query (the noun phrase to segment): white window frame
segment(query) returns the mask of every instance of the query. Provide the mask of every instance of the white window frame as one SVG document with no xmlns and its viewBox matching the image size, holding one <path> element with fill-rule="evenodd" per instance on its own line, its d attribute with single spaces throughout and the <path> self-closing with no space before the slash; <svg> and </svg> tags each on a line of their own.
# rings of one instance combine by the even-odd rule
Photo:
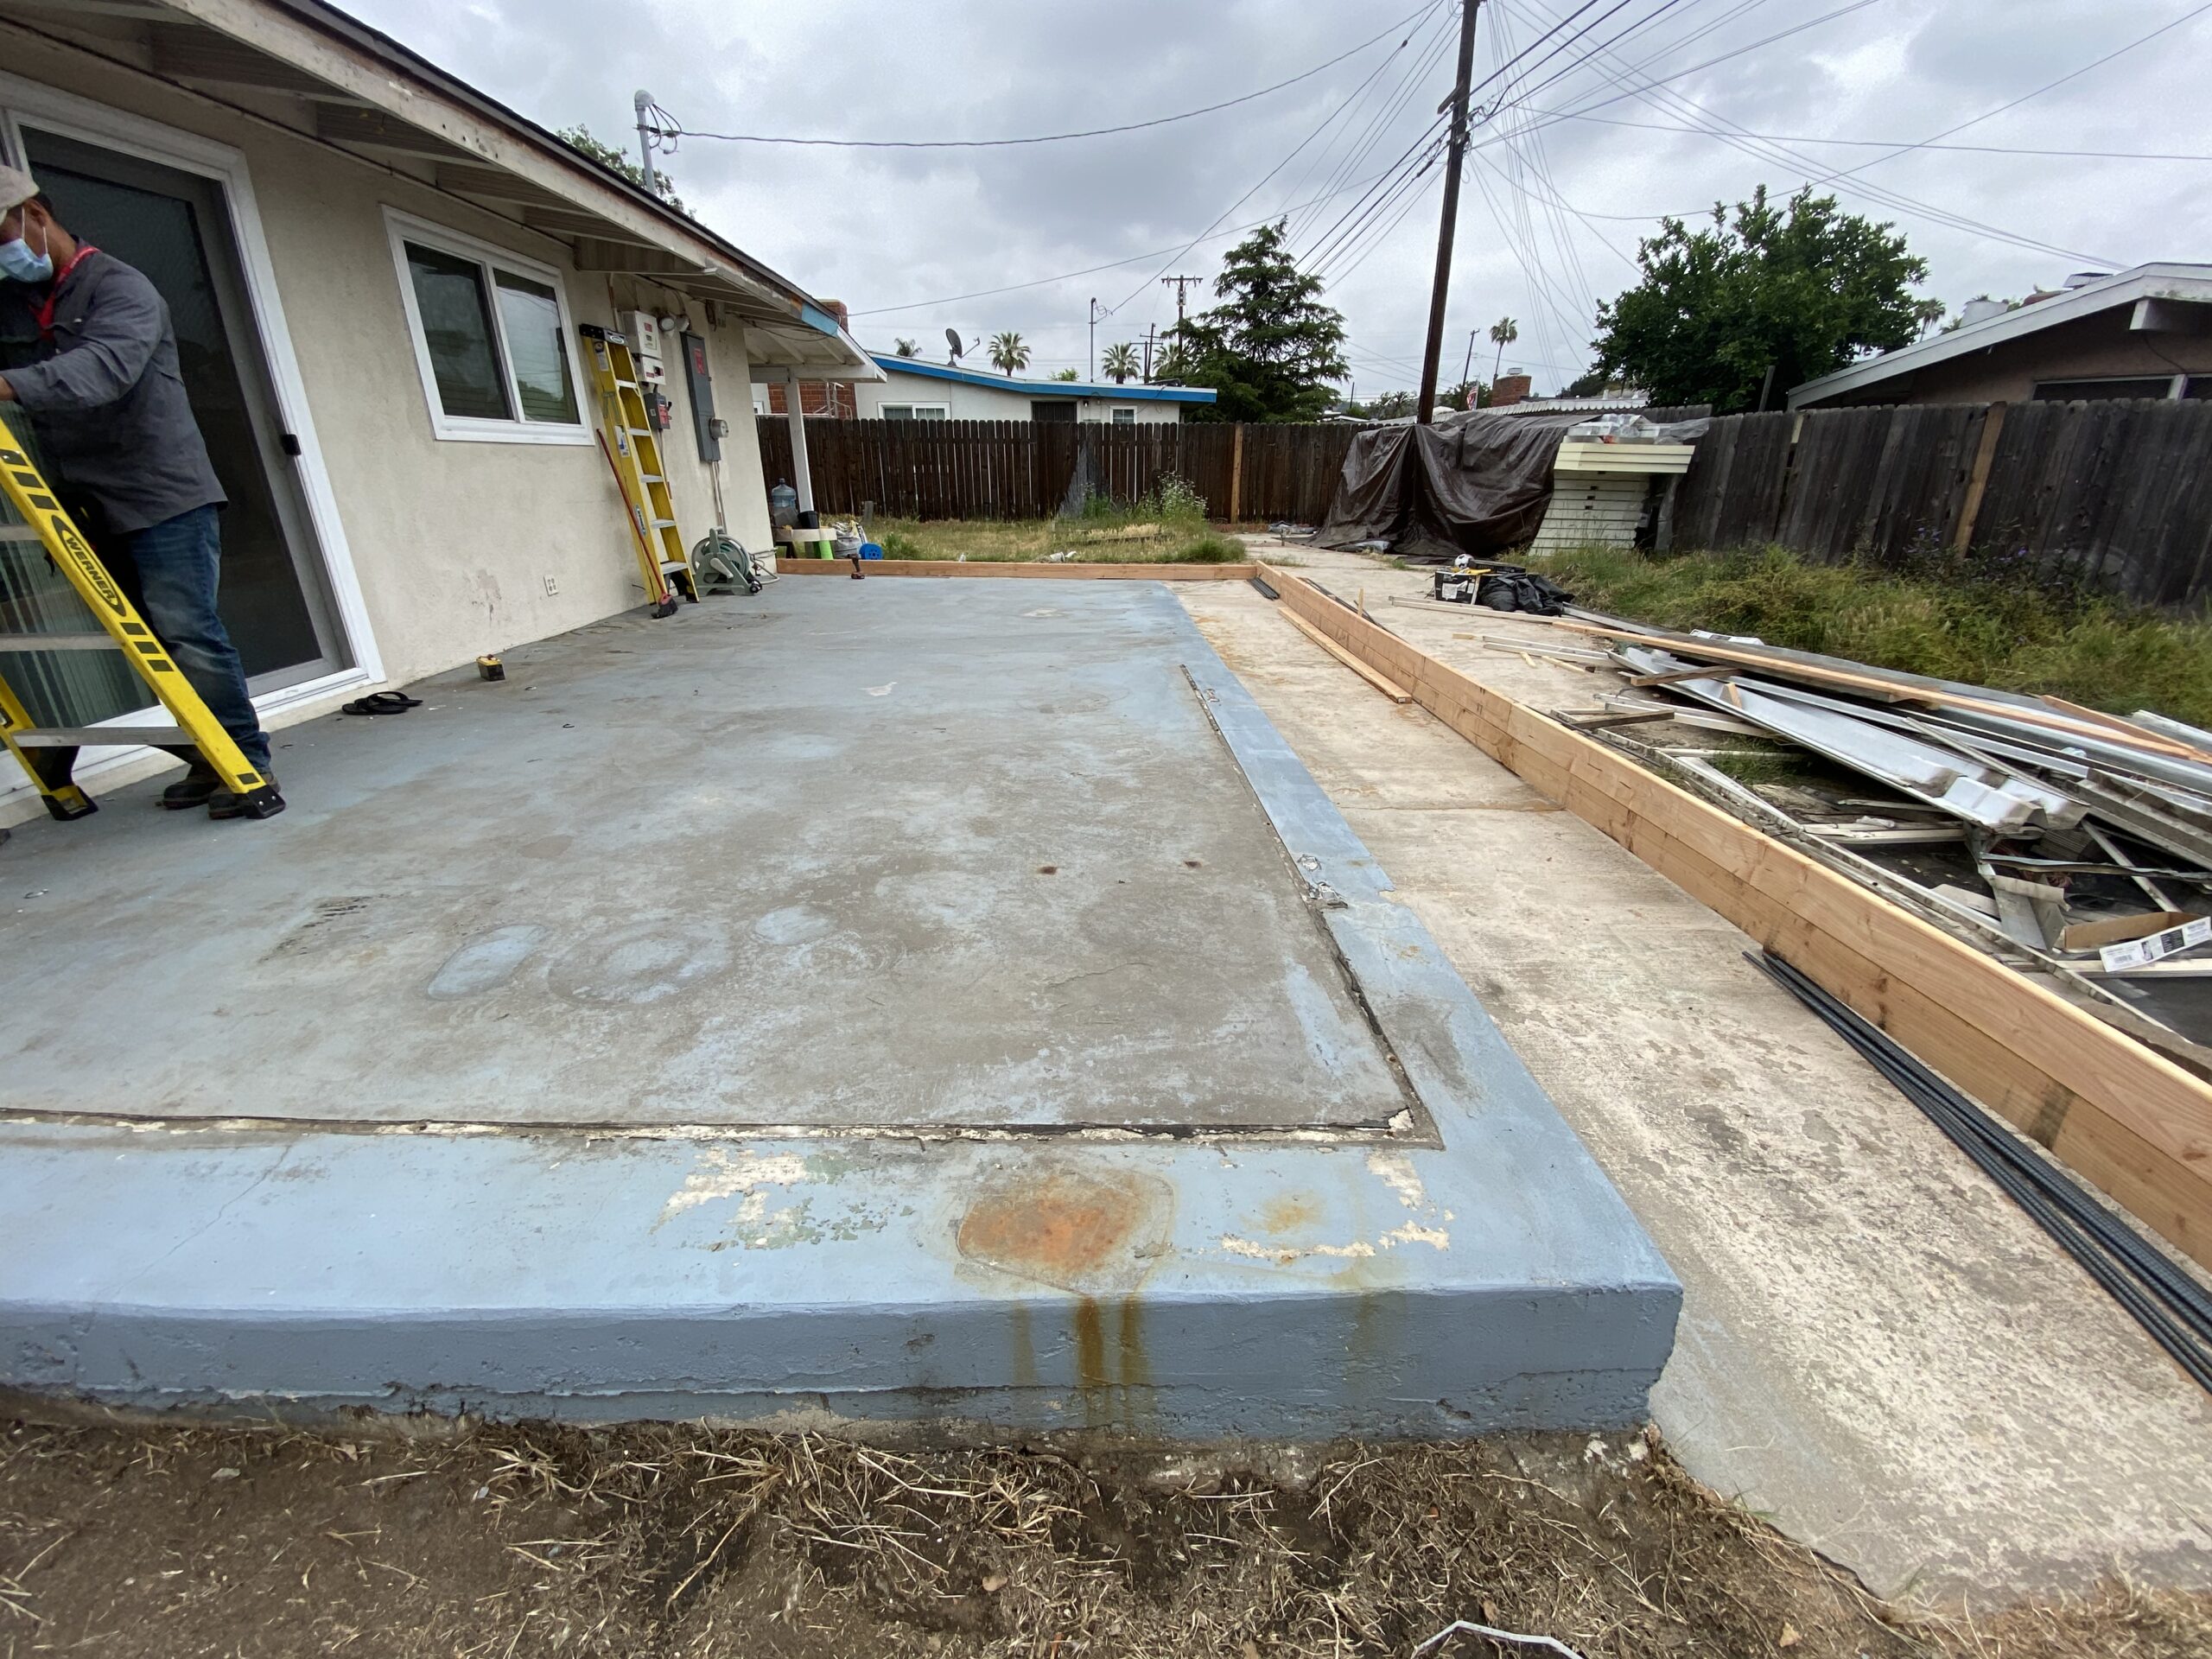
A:
<svg viewBox="0 0 2212 1659">
<path fill-rule="evenodd" d="M 1109 423 L 1117 425 L 1132 425 L 1139 423 L 1140 417 L 1138 409 L 1133 405 L 1113 405 L 1109 410 Z"/>
<path fill-rule="evenodd" d="M 594 441 L 588 417 L 590 397 L 576 344 L 578 334 L 561 272 L 556 268 L 440 225 L 386 207 L 385 217 L 408 332 L 435 437 L 445 441 L 586 446 Z M 405 249 L 410 241 L 484 267 L 488 305 L 502 372 L 507 376 L 508 395 L 520 408 L 505 323 L 497 299 L 494 265 L 550 287 L 556 296 L 563 346 L 580 413 L 577 423 L 448 416 L 443 409 Z"/>
<path fill-rule="evenodd" d="M 940 402 L 921 402 L 904 401 L 899 403 L 880 404 L 878 418 L 918 420 L 933 419 L 946 420 L 950 418 L 949 403 Z M 894 416 L 884 411 L 893 408 L 905 409 L 910 412 L 905 416 Z"/>
</svg>

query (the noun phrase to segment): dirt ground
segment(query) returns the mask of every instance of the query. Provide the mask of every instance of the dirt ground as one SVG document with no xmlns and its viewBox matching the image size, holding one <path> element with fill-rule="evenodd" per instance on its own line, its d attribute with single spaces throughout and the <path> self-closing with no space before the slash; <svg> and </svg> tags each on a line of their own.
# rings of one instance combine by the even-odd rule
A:
<svg viewBox="0 0 2212 1659">
<path fill-rule="evenodd" d="M 516 1659 L 536 1656 L 741 1656 L 1189 1655 L 1403 1655 L 1457 1618 L 1564 1642 L 1580 1655 L 2100 1656 L 2180 1659 L 2212 1651 L 2212 1598 L 2152 1594 L 2113 1584 L 2088 1602 L 1915 1622 L 1881 1606 L 1846 1575 L 1689 1481 L 1651 1437 L 1558 1437 L 1465 1446 L 1249 1452 L 1224 1460 L 1103 1443 L 925 1449 L 690 1427 L 364 1427 L 358 1433 L 12 1423 L 0 1433 L 0 1659 L 48 1653 L 175 1659 L 334 1654 Z M 1460 1656 L 1537 1650 L 1461 1633 L 1427 1651 Z"/>
</svg>

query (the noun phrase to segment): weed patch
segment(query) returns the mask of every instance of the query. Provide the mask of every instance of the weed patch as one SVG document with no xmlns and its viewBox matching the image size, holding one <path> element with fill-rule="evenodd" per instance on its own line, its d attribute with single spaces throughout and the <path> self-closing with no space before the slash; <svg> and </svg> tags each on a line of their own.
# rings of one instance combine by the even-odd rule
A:
<svg viewBox="0 0 2212 1659">
<path fill-rule="evenodd" d="M 2075 591 L 2040 587 L 1971 558 L 1929 557 L 1905 569 L 1809 563 L 1779 548 L 1655 557 L 1613 548 L 1586 548 L 1535 562 L 1533 567 L 1573 590 L 1582 606 L 1661 626 L 1755 635 L 1770 644 L 1836 656 L 1900 671 L 2029 694 L 2052 695 L 2119 715 L 2145 707 L 2194 724 L 2212 723 L 2212 624 L 2174 619 Z"/>
</svg>

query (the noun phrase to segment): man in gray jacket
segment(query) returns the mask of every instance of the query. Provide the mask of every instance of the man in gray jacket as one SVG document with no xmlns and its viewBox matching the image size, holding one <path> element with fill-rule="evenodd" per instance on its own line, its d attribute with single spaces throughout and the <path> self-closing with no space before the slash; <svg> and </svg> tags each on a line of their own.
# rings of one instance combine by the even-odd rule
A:
<svg viewBox="0 0 2212 1659">
<path fill-rule="evenodd" d="M 0 398 L 29 412 L 58 490 L 86 531 L 209 710 L 273 786 L 269 743 L 250 701 L 241 660 L 216 609 L 220 556 L 219 511 L 225 501 L 180 377 L 177 345 L 167 304 L 142 272 L 70 235 L 29 173 L 0 166 L 0 344 L 8 350 Z M 164 807 L 207 805 L 211 817 L 245 817 L 248 804 L 194 751 L 188 777 L 163 792 Z"/>
</svg>

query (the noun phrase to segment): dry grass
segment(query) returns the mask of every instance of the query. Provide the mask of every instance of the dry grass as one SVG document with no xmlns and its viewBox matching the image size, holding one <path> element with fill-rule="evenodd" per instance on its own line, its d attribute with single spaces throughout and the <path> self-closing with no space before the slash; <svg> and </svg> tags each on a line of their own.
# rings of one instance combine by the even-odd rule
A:
<svg viewBox="0 0 2212 1659">
<path fill-rule="evenodd" d="M 1885 567 L 1811 564 L 1779 548 L 1650 557 L 1630 550 L 1587 547 L 1535 563 L 1589 607 L 1661 626 L 1754 634 L 1773 644 L 1974 684 L 2059 696 L 2122 715 L 2146 707 L 2192 723 L 2212 723 L 2212 620 L 2162 615 L 2087 594 L 2039 586 L 2000 562 L 1934 556 Z"/>
<path fill-rule="evenodd" d="M 826 1439 L 652 1425 L 599 1433 L 530 1425 L 409 1439 L 244 1430 L 16 1427 L 0 1442 L 0 1656 L 49 1651 L 183 1659 L 191 1655 L 660 1656 L 665 1659 L 922 1654 L 1069 1659 L 1077 1655 L 1398 1656 L 1456 1617 L 1559 1637 L 1589 1656 L 1666 1654 L 2172 1659 L 2208 1651 L 2212 1602 L 2114 1586 L 2083 1603 L 2024 1609 L 1972 1626 L 1902 1621 L 1839 1572 L 1695 1485 L 1645 1439 L 1541 1440 L 1194 1459 L 1104 1443 L 915 1451 Z M 1464 1636 L 1439 1650 L 1464 1656 L 1499 1649 Z"/>
<path fill-rule="evenodd" d="M 998 522 L 986 520 L 879 521 L 874 529 L 888 556 L 908 559 L 966 559 L 977 562 L 1036 562 L 1064 552 L 1084 563 L 1225 563 L 1249 557 L 1247 546 L 1205 524 L 1147 519 L 1124 524 L 1115 520 L 1057 519 Z"/>
</svg>

